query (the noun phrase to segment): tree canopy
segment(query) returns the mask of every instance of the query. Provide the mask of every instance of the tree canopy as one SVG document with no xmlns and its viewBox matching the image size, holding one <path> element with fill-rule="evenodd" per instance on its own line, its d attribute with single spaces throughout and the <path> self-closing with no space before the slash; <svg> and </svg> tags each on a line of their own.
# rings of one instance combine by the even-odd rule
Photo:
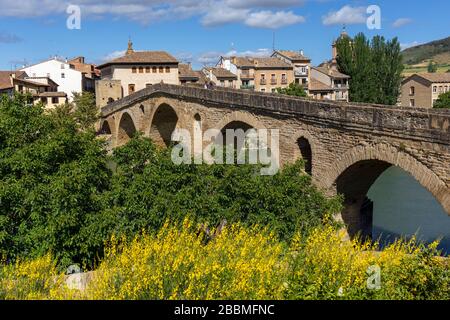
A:
<svg viewBox="0 0 450 320">
<path fill-rule="evenodd" d="M 449 108 L 450 110 L 450 91 L 447 92 L 442 94 L 441 94 L 435 102 L 433 106 L 435 108 Z"/>
<path fill-rule="evenodd" d="M 399 95 L 401 82 L 401 74 L 403 70 L 402 58 L 399 41 L 395 38 L 387 41 L 383 36 L 374 36 L 371 42 L 363 33 L 359 33 L 352 39 L 348 37 L 340 37 L 336 44 L 338 54 L 337 59 L 339 71 L 350 76 L 351 76 L 350 83 L 349 97 L 351 101 L 392 105 L 396 104 Z"/>
<path fill-rule="evenodd" d="M 306 97 L 308 95 L 307 94 L 303 87 L 299 84 L 295 83 L 291 83 L 288 87 L 284 88 L 277 88 L 277 91 L 278 93 L 292 96 L 302 97 Z"/>
</svg>

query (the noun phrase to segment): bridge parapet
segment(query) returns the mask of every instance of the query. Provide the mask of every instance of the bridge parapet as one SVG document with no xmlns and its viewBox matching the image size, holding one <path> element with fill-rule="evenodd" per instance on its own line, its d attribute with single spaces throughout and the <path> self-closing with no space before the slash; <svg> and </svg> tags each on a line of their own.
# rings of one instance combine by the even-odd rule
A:
<svg viewBox="0 0 450 320">
<path fill-rule="evenodd" d="M 317 101 L 303 98 L 284 96 L 273 94 L 218 88 L 212 90 L 195 87 L 163 84 L 156 84 L 110 104 L 102 108 L 102 116 L 106 118 L 110 115 L 131 105 L 149 98 L 154 95 L 168 95 L 180 99 L 195 100 L 200 101 L 206 105 L 223 106 L 229 108 L 257 109 L 261 112 L 275 113 L 299 117 L 307 121 L 326 123 L 331 126 L 337 126 L 349 129 L 377 132 L 385 134 L 392 134 L 425 140 L 435 143 L 450 144 L 450 111 L 433 109 L 404 107 L 328 101 Z"/>
</svg>

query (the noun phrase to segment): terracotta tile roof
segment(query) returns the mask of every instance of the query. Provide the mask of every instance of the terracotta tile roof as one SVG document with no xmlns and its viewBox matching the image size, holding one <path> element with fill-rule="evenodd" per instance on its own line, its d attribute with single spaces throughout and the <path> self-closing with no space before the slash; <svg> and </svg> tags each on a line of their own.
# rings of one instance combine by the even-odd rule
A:
<svg viewBox="0 0 450 320">
<path fill-rule="evenodd" d="M 191 66 L 188 64 L 179 64 L 178 66 L 179 74 L 179 78 L 182 79 L 198 79 L 199 77 L 199 72 L 192 70 Z"/>
<path fill-rule="evenodd" d="M 204 69 L 208 72 L 212 72 L 215 77 L 216 75 L 216 78 L 237 79 L 237 75 L 234 74 L 227 70 L 223 68 L 215 67 L 208 67 Z"/>
<path fill-rule="evenodd" d="M 350 78 L 350 76 L 343 74 L 338 71 L 331 68 L 327 65 L 323 65 L 323 66 L 316 67 L 312 67 L 312 68 L 325 74 L 333 78 Z"/>
<path fill-rule="evenodd" d="M 255 66 L 255 68 L 283 68 L 293 69 L 293 67 L 289 64 L 277 58 L 273 57 L 266 57 L 264 58 L 251 58 L 254 62 Z"/>
<path fill-rule="evenodd" d="M 16 78 L 20 78 L 27 74 L 23 71 L 0 71 L 0 90 L 3 90 L 13 88 L 13 85 L 11 79 L 11 75 L 14 74 L 16 75 Z"/>
<path fill-rule="evenodd" d="M 103 68 L 109 65 L 116 64 L 146 64 L 144 63 L 153 64 L 157 63 L 160 64 L 168 63 L 166 64 L 178 64 L 178 60 L 168 53 L 164 51 L 136 51 L 105 63 L 102 65 L 98 66 L 99 69 Z"/>
<path fill-rule="evenodd" d="M 309 87 L 309 91 L 333 91 L 333 89 L 329 86 L 313 78 L 310 79 Z"/>
<path fill-rule="evenodd" d="M 425 79 L 433 83 L 446 82 L 450 82 L 450 73 L 418 73 L 416 75 Z"/>
<path fill-rule="evenodd" d="M 275 52 L 293 61 L 311 61 L 311 59 L 305 56 L 300 52 L 296 51 L 284 50 L 277 50 Z"/>
<path fill-rule="evenodd" d="M 238 67 L 245 67 L 250 68 L 254 67 L 254 63 L 251 58 L 245 57 L 235 57 L 231 58 L 234 59 L 234 64 Z"/>
</svg>

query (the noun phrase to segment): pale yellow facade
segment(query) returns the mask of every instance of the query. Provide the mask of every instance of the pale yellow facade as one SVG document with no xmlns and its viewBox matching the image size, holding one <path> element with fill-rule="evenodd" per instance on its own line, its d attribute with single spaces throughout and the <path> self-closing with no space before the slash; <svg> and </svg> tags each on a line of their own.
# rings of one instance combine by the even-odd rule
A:
<svg viewBox="0 0 450 320">
<path fill-rule="evenodd" d="M 416 74 L 409 77 L 402 82 L 401 95 L 401 106 L 408 107 L 415 107 L 432 108 L 435 102 L 441 94 L 450 91 L 450 75 L 444 74 L 440 75 L 438 74 Z"/>
</svg>

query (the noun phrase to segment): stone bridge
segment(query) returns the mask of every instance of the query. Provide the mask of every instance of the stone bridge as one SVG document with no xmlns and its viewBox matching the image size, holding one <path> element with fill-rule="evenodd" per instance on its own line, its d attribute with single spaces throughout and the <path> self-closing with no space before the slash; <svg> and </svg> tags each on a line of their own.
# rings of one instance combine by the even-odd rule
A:
<svg viewBox="0 0 450 320">
<path fill-rule="evenodd" d="M 110 135 L 113 147 L 123 145 L 135 132 L 140 131 L 160 145 L 169 145 L 174 128 L 204 131 L 211 128 L 222 130 L 226 128 L 280 129 L 280 164 L 292 162 L 301 157 L 306 160 L 305 171 L 311 175 L 316 185 L 330 195 L 343 194 L 345 207 L 340 218 L 346 223 L 350 235 L 360 232 L 364 235 L 371 235 L 373 203 L 366 196 L 372 184 L 390 166 L 397 166 L 409 173 L 423 186 L 431 192 L 446 212 L 450 213 L 450 111 L 349 103 L 325 102 L 272 94 L 226 89 L 207 90 L 194 87 L 159 84 L 150 87 L 103 107 L 100 128 L 101 133 Z"/>
</svg>

